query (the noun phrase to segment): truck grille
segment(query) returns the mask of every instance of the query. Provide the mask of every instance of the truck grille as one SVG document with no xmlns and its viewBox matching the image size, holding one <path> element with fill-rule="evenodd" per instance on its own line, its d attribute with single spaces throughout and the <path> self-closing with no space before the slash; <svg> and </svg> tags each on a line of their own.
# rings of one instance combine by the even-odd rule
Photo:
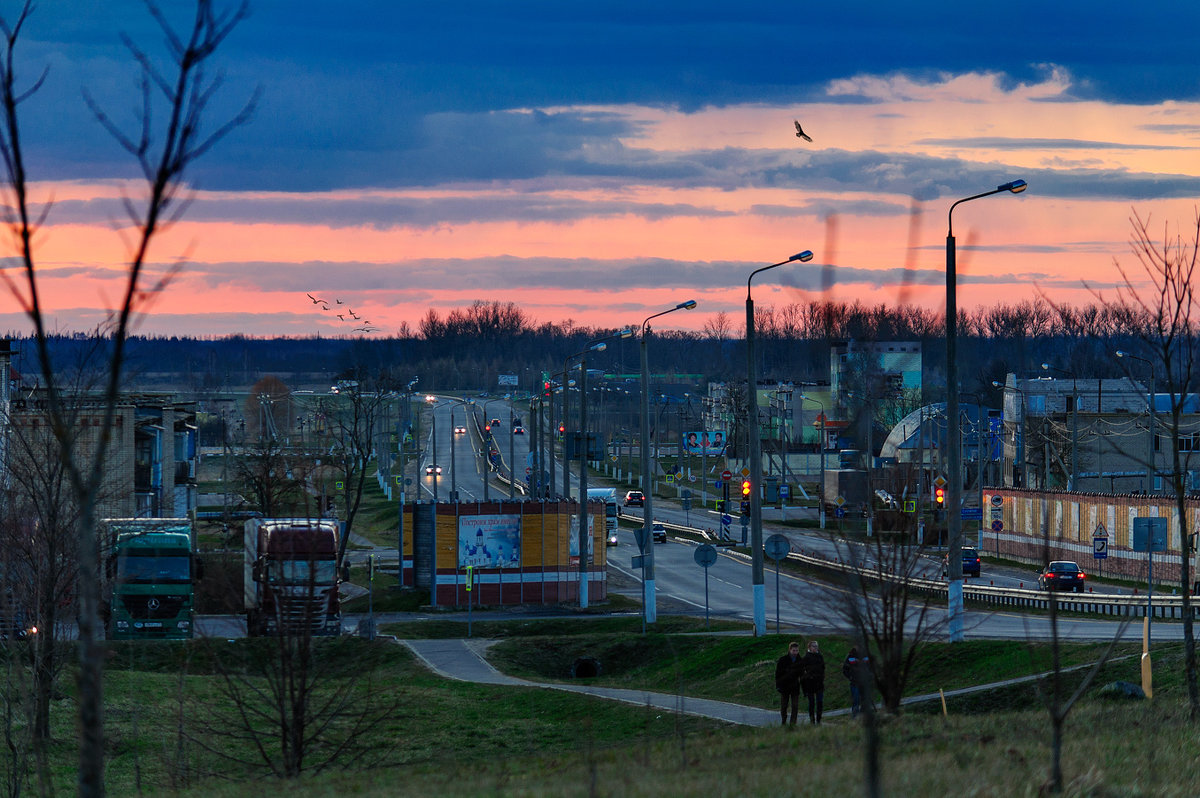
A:
<svg viewBox="0 0 1200 798">
<path fill-rule="evenodd" d="M 132 619 L 162 619 L 175 618 L 183 609 L 187 598 L 182 596 L 125 595 L 120 597 L 122 605 Z"/>
<path fill-rule="evenodd" d="M 319 634 L 324 631 L 327 620 L 328 601 L 326 597 L 290 596 L 278 596 L 279 625 L 286 631 L 293 632 L 306 631 Z"/>
</svg>

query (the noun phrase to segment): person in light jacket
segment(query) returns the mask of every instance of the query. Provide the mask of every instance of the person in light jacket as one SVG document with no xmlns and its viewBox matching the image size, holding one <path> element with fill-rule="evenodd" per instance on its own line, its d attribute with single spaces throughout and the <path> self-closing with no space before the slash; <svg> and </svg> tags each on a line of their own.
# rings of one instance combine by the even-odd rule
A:
<svg viewBox="0 0 1200 798">
<path fill-rule="evenodd" d="M 820 724 L 823 711 L 823 701 L 825 670 L 825 662 L 819 650 L 819 644 L 815 640 L 808 643 L 807 652 L 801 659 L 803 669 L 800 684 L 808 703 L 808 710 L 811 724 Z"/>
</svg>

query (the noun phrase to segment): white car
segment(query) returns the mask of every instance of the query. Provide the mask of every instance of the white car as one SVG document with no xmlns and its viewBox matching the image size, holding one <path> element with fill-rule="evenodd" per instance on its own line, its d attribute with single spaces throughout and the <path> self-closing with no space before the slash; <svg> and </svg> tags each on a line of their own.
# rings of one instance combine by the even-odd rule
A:
<svg viewBox="0 0 1200 798">
<path fill-rule="evenodd" d="M 652 525 L 652 538 L 654 543 L 663 543 L 667 542 L 667 533 L 663 523 L 655 521 Z"/>
<path fill-rule="evenodd" d="M 467 427 L 460 425 L 454 428 L 454 434 L 465 434 L 467 431 Z"/>
<path fill-rule="evenodd" d="M 442 467 L 438 465 L 427 465 L 424 472 L 428 475 L 442 475 Z"/>
</svg>

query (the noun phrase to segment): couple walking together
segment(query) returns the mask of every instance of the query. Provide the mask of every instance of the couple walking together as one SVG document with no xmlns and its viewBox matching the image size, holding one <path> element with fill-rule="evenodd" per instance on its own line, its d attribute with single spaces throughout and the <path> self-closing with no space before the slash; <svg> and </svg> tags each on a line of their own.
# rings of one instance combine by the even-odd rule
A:
<svg viewBox="0 0 1200 798">
<path fill-rule="evenodd" d="M 788 653 L 777 660 L 775 680 L 781 699 L 780 707 L 782 723 L 788 725 L 790 708 L 790 725 L 796 725 L 799 708 L 799 696 L 801 689 L 807 699 L 810 724 L 820 724 L 823 710 L 825 663 L 816 640 L 808 642 L 807 652 L 801 657 L 799 642 L 789 643 Z"/>
</svg>

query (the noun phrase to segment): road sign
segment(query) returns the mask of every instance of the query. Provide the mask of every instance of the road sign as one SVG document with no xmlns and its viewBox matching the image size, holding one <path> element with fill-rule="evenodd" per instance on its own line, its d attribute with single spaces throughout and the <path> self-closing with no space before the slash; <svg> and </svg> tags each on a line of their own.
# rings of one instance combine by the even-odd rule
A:
<svg viewBox="0 0 1200 798">
<path fill-rule="evenodd" d="M 991 529 L 995 532 L 999 532 L 1003 531 L 1004 526 L 1002 520 L 994 520 L 991 525 Z"/>
<path fill-rule="evenodd" d="M 1093 537 L 1093 558 L 1098 559 L 1107 559 L 1107 545 L 1108 541 L 1107 537 L 1095 536 L 1097 537 Z"/>
<path fill-rule="evenodd" d="M 990 518 L 994 520 L 1003 520 L 1003 509 L 992 509 L 990 512 Z"/>
<path fill-rule="evenodd" d="M 773 534 L 768 537 L 764 543 L 765 554 L 772 559 L 778 562 L 786 557 L 790 551 L 790 543 L 784 535 L 780 534 Z"/>
<path fill-rule="evenodd" d="M 750 476 L 750 471 L 748 467 L 743 467 L 740 472 L 742 477 L 745 478 Z"/>
<path fill-rule="evenodd" d="M 674 474 L 668 473 L 665 476 L 665 481 L 667 484 L 671 484 L 674 482 L 675 478 Z"/>
<path fill-rule="evenodd" d="M 834 500 L 835 505 L 839 508 L 846 504 L 846 500 L 843 496 L 839 495 Z"/>
<path fill-rule="evenodd" d="M 631 559 L 631 567 L 635 569 L 640 569 L 644 567 L 646 558 L 645 555 L 634 555 Z"/>
<path fill-rule="evenodd" d="M 721 474 L 721 480 L 727 482 L 731 480 L 733 476 L 732 472 L 728 470 L 724 470 Z"/>
<path fill-rule="evenodd" d="M 693 495 L 691 491 L 685 488 L 680 494 L 682 499 L 690 499 Z"/>
<path fill-rule="evenodd" d="M 741 515 L 741 525 L 744 529 L 750 525 L 750 515 Z"/>
<path fill-rule="evenodd" d="M 903 506 L 903 513 L 916 513 L 916 499 L 905 499 Z"/>
<path fill-rule="evenodd" d="M 674 475 L 675 479 L 678 481 L 682 480 L 684 476 L 682 471 L 676 471 Z"/>
<path fill-rule="evenodd" d="M 694 559 L 697 564 L 707 569 L 716 562 L 718 555 L 715 547 L 710 544 L 703 544 L 694 550 Z"/>
<path fill-rule="evenodd" d="M 840 506 L 835 508 L 835 516 L 840 519 L 845 517 L 846 511 L 844 507 Z"/>
<path fill-rule="evenodd" d="M 933 480 L 935 487 L 944 487 L 947 483 L 946 479 L 943 476 L 939 475 Z"/>
<path fill-rule="evenodd" d="M 983 515 L 982 508 L 976 507 L 960 507 L 960 516 L 962 520 L 982 520 Z"/>
<path fill-rule="evenodd" d="M 790 486 L 786 484 L 782 484 L 778 487 L 780 497 L 784 499 L 790 498 Z"/>
<path fill-rule="evenodd" d="M 1093 538 L 1107 538 L 1108 534 L 1106 529 L 1102 523 L 1099 523 L 1094 531 Z"/>
<path fill-rule="evenodd" d="M 1133 519 L 1133 550 L 1140 552 L 1159 552 L 1167 550 L 1167 519 L 1163 517 L 1139 517 Z"/>
<path fill-rule="evenodd" d="M 1003 505 L 1003 497 L 999 495 L 995 494 L 991 495 L 989 500 L 992 507 L 997 508 L 1001 508 Z"/>
<path fill-rule="evenodd" d="M 729 514 L 723 514 L 721 517 L 721 523 L 727 526 L 731 524 L 733 519 Z"/>
</svg>

